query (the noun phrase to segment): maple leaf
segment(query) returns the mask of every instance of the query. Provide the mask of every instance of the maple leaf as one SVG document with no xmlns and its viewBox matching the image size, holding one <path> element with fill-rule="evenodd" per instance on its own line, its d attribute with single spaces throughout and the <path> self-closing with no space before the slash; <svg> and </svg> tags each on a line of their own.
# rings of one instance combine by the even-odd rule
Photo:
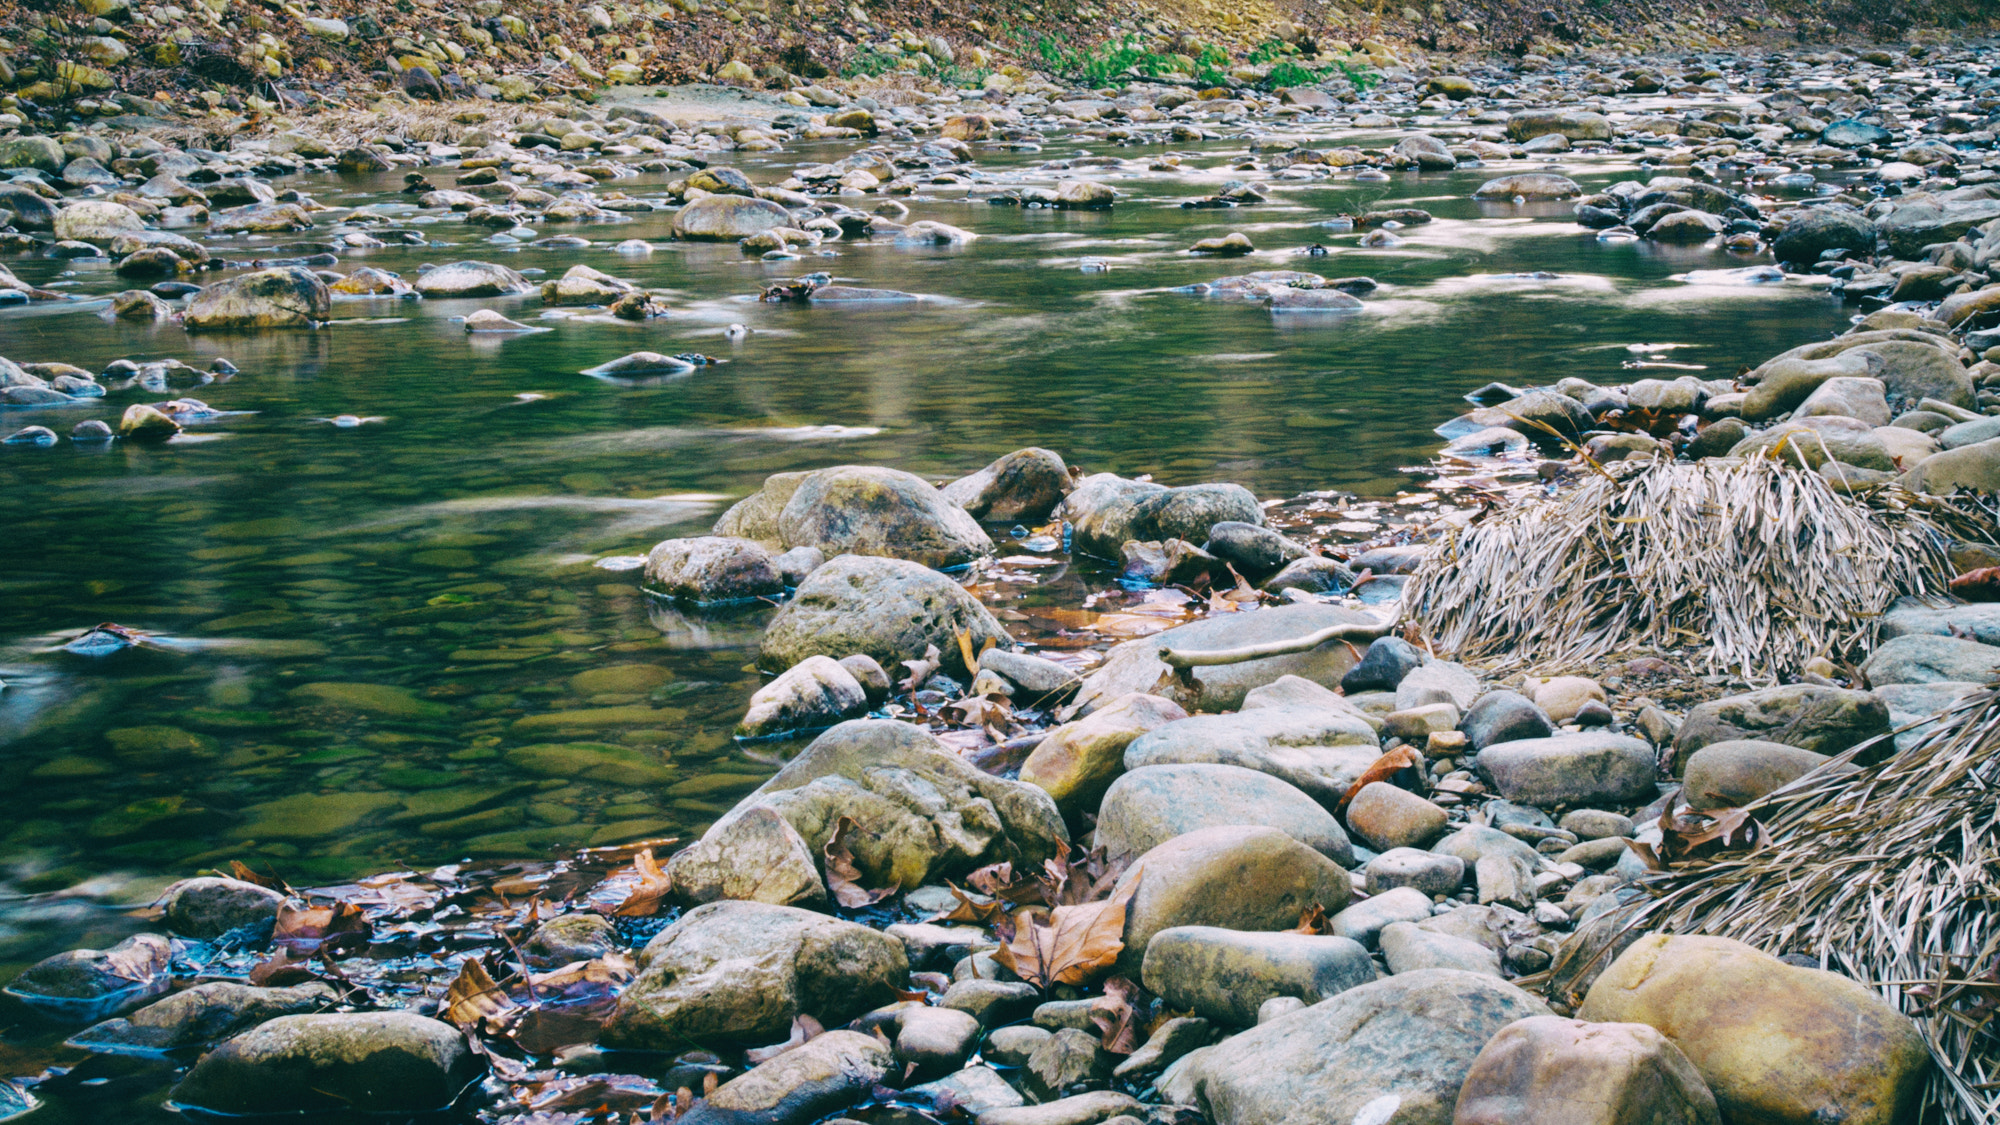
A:
<svg viewBox="0 0 2000 1125">
<path fill-rule="evenodd" d="M 947 888 L 958 900 L 957 906 L 937 917 L 936 921 L 955 921 L 987 926 L 997 926 L 1005 923 L 1007 917 L 1008 901 L 996 898 L 986 902 L 977 902 L 954 885 L 947 883 Z"/>
<path fill-rule="evenodd" d="M 1082 984 L 1100 971 L 1113 966 L 1124 947 L 1122 937 L 1128 904 L 1139 885 L 1136 868 L 1125 889 L 1106 900 L 1055 907 L 1046 925 L 1025 909 L 1016 917 L 1016 934 L 993 955 L 1020 978 L 1045 990 L 1055 983 Z"/>
<path fill-rule="evenodd" d="M 1093 1000 L 1089 1010 L 1091 1023 L 1098 1029 L 1105 1050 L 1117 1054 L 1130 1055 L 1142 1044 L 1137 1025 L 1137 1001 L 1142 992 L 1139 987 L 1125 977 L 1112 977 L 1105 982 L 1103 995 Z"/>
<path fill-rule="evenodd" d="M 658 864 L 651 849 L 644 849 L 632 857 L 632 864 L 639 877 L 638 882 L 627 896 L 613 912 L 615 917 L 650 917 L 658 912 L 664 899 L 671 891 L 671 879 Z"/>
<path fill-rule="evenodd" d="M 1343 796 L 1340 805 L 1343 810 L 1364 787 L 1375 782 L 1387 782 L 1403 770 L 1409 768 L 1420 768 L 1423 762 L 1422 754 L 1413 747 L 1406 745 L 1383 754 L 1372 763 L 1349 788 Z"/>
<path fill-rule="evenodd" d="M 859 885 L 863 874 L 856 868 L 847 840 L 859 827 L 851 817 L 841 816 L 836 823 L 835 831 L 824 847 L 826 881 L 828 892 L 839 905 L 851 909 L 872 905 L 896 893 L 900 889 L 898 884 L 872 892 Z"/>
</svg>

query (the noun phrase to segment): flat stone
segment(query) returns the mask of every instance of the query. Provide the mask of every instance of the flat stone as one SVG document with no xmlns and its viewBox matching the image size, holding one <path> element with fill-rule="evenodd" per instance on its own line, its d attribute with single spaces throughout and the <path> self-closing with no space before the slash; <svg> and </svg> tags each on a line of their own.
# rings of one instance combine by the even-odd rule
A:
<svg viewBox="0 0 2000 1125">
<path fill-rule="evenodd" d="M 1145 988 L 1165 999 L 1174 1010 L 1186 1010 L 1219 1023 L 1236 1026 L 1254 1026 L 1260 1005 L 1275 995 L 1297 996 L 1309 1005 L 1377 978 L 1368 953 L 1359 943 L 1344 937 L 1286 933 L 1249 933 L 1207 926 L 1184 926 L 1158 931 L 1148 944 L 1142 967 Z"/>
</svg>

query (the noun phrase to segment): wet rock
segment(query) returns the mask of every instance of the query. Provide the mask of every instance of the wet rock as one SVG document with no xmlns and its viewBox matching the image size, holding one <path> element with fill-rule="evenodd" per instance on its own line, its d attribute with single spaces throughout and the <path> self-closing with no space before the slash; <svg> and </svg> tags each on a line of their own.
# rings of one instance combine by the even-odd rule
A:
<svg viewBox="0 0 2000 1125">
<path fill-rule="evenodd" d="M 834 1030 L 818 1036 L 717 1087 L 680 1120 L 690 1125 L 803 1125 L 865 1100 L 891 1069 L 895 1061 L 889 1048 L 874 1036 L 848 1030 Z"/>
<path fill-rule="evenodd" d="M 753 197 L 729 194 L 711 194 L 691 201 L 675 214 L 671 228 L 675 237 L 686 240 L 707 241 L 734 241 L 774 229 L 792 226 L 791 215 L 779 204 Z"/>
<path fill-rule="evenodd" d="M 145 224 L 137 213 L 125 205 L 104 200 L 83 200 L 67 204 L 54 217 L 53 232 L 58 239 L 75 240 L 101 245 L 109 244 L 117 235 L 143 229 Z"/>
<path fill-rule="evenodd" d="M 1701 704 L 1690 711 L 1674 740 L 1675 759 L 1682 762 L 1695 751 L 1714 742 L 1747 739 L 1777 742 L 1829 755 L 1837 754 L 1862 741 L 1889 732 L 1888 710 L 1881 700 L 1866 692 L 1804 684 L 1794 684 L 1762 689 Z"/>
<path fill-rule="evenodd" d="M 903 985 L 909 967 L 901 943 L 872 929 L 798 908 L 735 900 L 696 907 L 653 938 L 639 954 L 640 973 L 622 994 L 602 1038 L 609 1045 L 642 1049 L 682 1049 L 685 1044 L 761 1044 L 784 1039 L 796 1015 L 811 1014 L 823 1024 L 839 1024 L 893 998 L 892 990 Z"/>
<path fill-rule="evenodd" d="M 977 1065 L 960 1071 L 933 1082 L 907 1088 L 906 1092 L 916 1098 L 926 1100 L 939 1111 L 959 1106 L 975 1117 L 991 1109 L 1013 1108 L 1024 1104 L 1024 1099 L 998 1072 L 987 1066 Z M 985 1054 L 990 1058 L 993 1053 L 990 1042 Z"/>
<path fill-rule="evenodd" d="M 1361 661 L 1341 678 L 1339 685 L 1344 692 L 1351 694 L 1369 691 L 1395 691 L 1404 677 L 1424 664 L 1425 658 L 1421 652 L 1400 637 L 1382 637 L 1371 642 Z"/>
<path fill-rule="evenodd" d="M 263 988 L 221 981 L 196 985 L 135 1011 L 130 1017 L 104 1021 L 71 1038 L 69 1045 L 100 1053 L 146 1053 L 203 1045 L 235 1034 L 275 1018 L 320 1010 L 337 1004 L 340 994 L 329 985 L 318 981 L 287 988 Z"/>
<path fill-rule="evenodd" d="M 810 855 L 820 855 L 842 816 L 854 818 L 861 830 L 848 840 L 867 887 L 915 887 L 944 878 L 959 878 L 976 867 L 1004 861 L 1033 866 L 1052 856 L 1067 834 L 1054 802 L 1037 787 L 985 773 L 955 754 L 928 733 L 909 724 L 882 720 L 855 720 L 838 725 L 822 735 L 706 833 L 703 841 L 727 839 L 738 819 L 757 806 L 775 810 L 801 836 Z"/>
<path fill-rule="evenodd" d="M 238 879 L 218 877 L 198 877 L 175 882 L 163 892 L 159 901 L 165 926 L 176 935 L 205 940 L 248 926 L 259 926 L 274 921 L 284 895 L 272 889 Z"/>
<path fill-rule="evenodd" d="M 421 274 L 414 284 L 416 291 L 425 298 L 434 299 L 507 296 L 530 292 L 534 287 L 516 271 L 496 264 L 476 261 L 461 261 L 437 267 Z"/>
<path fill-rule="evenodd" d="M 587 266 L 579 264 L 571 267 L 559 278 L 542 284 L 539 297 L 545 305 L 607 305 L 632 292 L 634 286 Z"/>
<path fill-rule="evenodd" d="M 1279 593 L 1289 589 L 1297 589 L 1312 593 L 1345 593 L 1353 587 L 1357 576 L 1351 568 L 1336 560 L 1322 556 L 1308 555 L 1285 564 L 1277 573 L 1264 580 L 1259 587 L 1264 590 Z"/>
<path fill-rule="evenodd" d="M 283 233 L 309 230 L 314 226 L 310 215 L 302 206 L 286 203 L 261 203 L 218 211 L 211 218 L 208 229 L 213 234 L 240 233 Z"/>
<path fill-rule="evenodd" d="M 1139 971 L 1146 945 L 1157 932 L 1177 926 L 1200 925 L 1247 931 L 1280 931 L 1295 928 L 1302 912 L 1317 902 L 1332 914 L 1345 906 L 1352 892 L 1347 873 L 1337 864 L 1278 829 L 1256 826 L 1216 826 L 1181 835 L 1144 853 L 1119 881 L 1121 890 L 1137 881 L 1137 890 L 1129 903 L 1118 971 L 1129 976 Z"/>
<path fill-rule="evenodd" d="M 1222 521 L 1211 526 L 1203 551 L 1233 566 L 1238 573 L 1253 582 L 1260 581 L 1308 553 L 1304 546 L 1263 526 L 1236 521 Z"/>
<path fill-rule="evenodd" d="M 183 325 L 189 332 L 254 328 L 310 326 L 331 316 L 331 296 L 324 282 L 309 269 L 293 266 L 256 271 L 207 286 L 191 298 L 182 316 Z"/>
<path fill-rule="evenodd" d="M 845 667 L 828 656 L 814 655 L 791 667 L 751 696 L 744 719 L 736 726 L 737 738 L 762 738 L 795 732 L 822 729 L 868 712 L 868 698 L 865 689 Z"/>
<path fill-rule="evenodd" d="M 171 987 L 172 979 L 167 971 L 172 955 L 171 941 L 159 935 L 140 933 L 106 950 L 76 949 L 53 955 L 23 970 L 5 989 L 7 995 L 35 1010 L 58 1019 L 88 1023 L 148 1001 Z"/>
<path fill-rule="evenodd" d="M 1338 821 L 1327 810 L 1299 790 L 1277 778 L 1257 771 L 1218 763 L 1149 766 L 1120 776 L 1105 794 L 1097 818 L 1095 842 L 1113 856 L 1136 856 L 1190 831 L 1225 825 L 1254 825 L 1278 829 L 1344 867 L 1354 865 L 1353 850 Z"/>
<path fill-rule="evenodd" d="M 972 978 L 956 980 L 939 1000 L 939 1006 L 972 1014 L 985 1027 L 992 1028 L 1026 1016 L 1041 1000 L 1042 994 L 1036 986 L 1017 981 Z M 1041 1039 L 1037 1038 L 1034 1045 L 1039 1046 Z"/>
<path fill-rule="evenodd" d="M 1530 200 L 1556 200 L 1572 198 L 1584 194 L 1579 185 L 1567 177 L 1551 173 L 1523 173 L 1496 178 L 1481 185 L 1474 193 L 1474 199 L 1511 199 L 1517 197 Z"/>
<path fill-rule="evenodd" d="M 1200 715 L 1165 725 L 1134 740 L 1126 749 L 1124 764 L 1128 771 L 1150 766 L 1213 763 L 1252 769 L 1283 780 L 1331 809 L 1344 799 L 1345 792 L 1380 754 L 1374 728 L 1352 712 L 1306 706 L 1262 707 L 1226 715 Z"/>
<path fill-rule="evenodd" d="M 963 565 L 991 551 L 993 543 L 971 515 L 914 474 L 872 466 L 841 466 L 813 472 L 798 482 L 777 518 L 777 530 L 786 547 L 813 546 L 827 553 L 884 556 L 917 562 L 929 567 L 945 568 Z"/>
<path fill-rule="evenodd" d="M 1777 743 L 1752 740 L 1731 740 L 1708 744 L 1686 759 L 1684 791 L 1689 804 L 1698 811 L 1744 806 L 1831 760 L 1827 756 Z"/>
<path fill-rule="evenodd" d="M 1514 112 L 1506 123 L 1508 138 L 1519 144 L 1544 135 L 1560 134 L 1572 141 L 1609 141 L 1613 135 L 1610 121 L 1601 114 L 1580 110 L 1533 109 Z"/>
<path fill-rule="evenodd" d="M 780 596 L 785 586 L 768 551 L 752 540 L 720 536 L 662 540 L 648 554 L 644 577 L 648 588 L 660 594 L 701 604 Z"/>
<path fill-rule="evenodd" d="M 182 428 L 173 418 L 145 404 L 135 404 L 128 406 L 121 417 L 118 428 L 119 436 L 136 441 L 163 441 L 180 433 Z"/>
<path fill-rule="evenodd" d="M 1069 493 L 1071 482 L 1070 472 L 1059 454 L 1040 448 L 1027 448 L 1008 454 L 975 473 L 946 485 L 940 491 L 945 499 L 965 509 L 974 519 L 995 522 L 1025 521 L 1032 524 L 1045 520 Z"/>
<path fill-rule="evenodd" d="M 1143 964 L 1144 987 L 1163 998 L 1175 1011 L 1187 1011 L 1221 1024 L 1243 1027 L 1255 1025 L 1259 1007 L 1273 996 L 1294 996 L 1309 1005 L 1376 979 L 1375 969 L 1366 950 L 1358 942 L 1342 937 L 1286 933 L 1254 933 L 1200 925 L 1169 928 L 1154 934 L 1146 949 Z"/>
<path fill-rule="evenodd" d="M 1872 685 L 1975 681 L 1984 683 L 2000 671 L 2000 648 L 1956 637 L 1925 634 L 1909 634 L 1887 640 L 1872 652 L 1862 666 L 1862 671 Z"/>
<path fill-rule="evenodd" d="M 1819 132 L 1819 138 L 1822 143 L 1838 147 L 1853 149 L 1869 145 L 1879 145 L 1891 141 L 1894 136 L 1891 132 L 1878 126 L 1852 119 L 1843 119 L 1829 124 Z"/>
<path fill-rule="evenodd" d="M 483 1067 L 457 1028 L 408 1012 L 371 1012 L 282 1016 L 230 1039 L 198 1061 L 169 1095 L 173 1105 L 219 1114 L 248 1115 L 332 1110 L 403 1114 L 444 1110 L 478 1077 Z"/>
<path fill-rule="evenodd" d="M 557 966 L 603 957 L 624 944 L 611 920 L 598 914 L 580 912 L 558 916 L 537 926 L 523 946 L 527 954 L 544 965 Z"/>
<path fill-rule="evenodd" d="M 1624 951 L 1591 985 L 1578 1016 L 1590 1021 L 1643 1023 L 1662 1031 L 1684 1053 L 1707 1084 L 1726 1120 L 1833 1121 L 1888 1124 L 1912 1118 L 1931 1061 L 1923 1040 L 1908 1019 L 1864 985 L 1832 973 L 1794 966 L 1733 940 L 1711 937 L 1648 935 Z"/>
<path fill-rule="evenodd" d="M 812 853 L 804 839 L 775 809 L 752 805 L 711 828 L 698 841 L 675 855 L 666 867 L 676 896 L 684 902 L 701 904 L 722 900 L 744 900 L 787 906 L 816 906 L 826 901 L 826 891 Z"/>
<path fill-rule="evenodd" d="M 1639 739 L 1606 733 L 1584 733 L 1499 743 L 1488 747 L 1477 754 L 1476 767 L 1506 799 L 1545 808 L 1572 807 L 1582 805 L 1645 803 L 1654 796 L 1654 755 L 1651 747 Z"/>
<path fill-rule="evenodd" d="M 1126 480 L 1107 473 L 1087 477 L 1075 487 L 1063 505 L 1063 513 L 1073 524 L 1074 549 L 1106 559 L 1118 559 L 1122 545 L 1129 540 L 1149 541 L 1177 538 L 1196 544 L 1207 540 L 1214 525 L 1231 520 L 1261 526 L 1265 523 L 1261 506 L 1247 489 L 1231 484 L 1207 484 L 1170 488 L 1153 483 Z"/>
<path fill-rule="evenodd" d="M 496 311 L 488 309 L 480 309 L 469 315 L 465 321 L 465 332 L 470 333 L 515 333 L 536 331 L 533 327 L 509 319 Z M 344 282 L 333 287 L 336 292 L 347 292 L 340 287 Z"/>
<path fill-rule="evenodd" d="M 112 296 L 110 306 L 106 311 L 112 319 L 148 322 L 156 322 L 172 317 L 172 309 L 163 301 L 152 293 L 142 290 L 124 290 Z"/>
<path fill-rule="evenodd" d="M 1122 560 L 1120 576 L 1124 581 L 1162 585 L 1193 585 L 1201 583 L 1222 572 L 1219 561 L 1198 547 L 1179 539 L 1169 539 L 1164 541 L 1127 541 L 1120 549 Z"/>
<path fill-rule="evenodd" d="M 1550 1014 L 1545 1004 L 1518 988 L 1485 975 L 1433 968 L 1402 974 L 1355 988 L 1186 1056 L 1159 1079 L 1160 1094 L 1176 1103 L 1206 1105 L 1216 1125 L 1255 1125 L 1298 1118 L 1298 1107 L 1312 1106 L 1310 1120 L 1348 1124 L 1378 1099 L 1394 1098 L 1397 1125 L 1450 1125 L 1458 1092 L 1478 1053 L 1501 1028 L 1520 1019 Z"/>
<path fill-rule="evenodd" d="M 1118 192 L 1108 185 L 1090 180 L 1069 180 L 1056 185 L 1057 207 L 1068 209 L 1102 210 L 1112 208 L 1118 196 Z"/>
<path fill-rule="evenodd" d="M 1503 1028 L 1478 1054 L 1459 1094 L 1453 1125 L 1721 1125 L 1715 1097 L 1682 1051 L 1653 1028 L 1638 1023 L 1596 1023 L 1552 1017 L 1530 1017 Z"/>
<path fill-rule="evenodd" d="M 774 671 L 786 669 L 813 654 L 840 658 L 856 652 L 867 654 L 885 668 L 901 669 L 903 661 L 924 659 L 926 650 L 935 645 L 947 671 L 966 672 L 956 639 L 960 631 L 968 632 L 974 652 L 989 642 L 1004 644 L 1011 640 L 991 613 L 953 580 L 913 561 L 844 554 L 815 569 L 798 587 L 792 599 L 771 620 L 761 641 L 760 666 Z"/>
<path fill-rule="evenodd" d="M 1225 236 L 1212 236 L 1197 240 L 1189 249 L 1190 254 L 1230 257 L 1246 255 L 1255 252 L 1255 246 L 1246 234 L 1239 232 L 1232 232 Z"/>
<path fill-rule="evenodd" d="M 1020 780 L 1046 790 L 1066 816 L 1078 824 L 1083 813 L 1099 809 L 1108 789 L 1124 771 L 1124 753 L 1132 741 L 1167 724 L 1187 717 L 1186 712 L 1174 702 L 1152 695 L 1135 692 L 1117 700 L 1086 717 L 1050 730 L 1021 766 Z M 1155 840 L 1132 850 L 1133 855 L 1159 841 Z M 1107 842 L 1100 827 L 1099 843 Z"/>
</svg>

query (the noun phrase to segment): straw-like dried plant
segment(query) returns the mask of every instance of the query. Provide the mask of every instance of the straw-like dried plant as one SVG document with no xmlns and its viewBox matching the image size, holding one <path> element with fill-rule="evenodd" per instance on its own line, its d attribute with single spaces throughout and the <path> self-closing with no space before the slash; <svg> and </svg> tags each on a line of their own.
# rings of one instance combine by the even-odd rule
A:
<svg viewBox="0 0 2000 1125">
<path fill-rule="evenodd" d="M 1798 673 L 1815 656 L 1848 661 L 1874 639 L 1878 617 L 1898 596 L 1940 594 L 1951 577 L 1947 532 L 1932 515 L 1946 504 L 1889 487 L 1845 495 L 1819 475 L 1767 459 L 1611 463 L 1569 491 L 1505 507 L 1448 535 L 1417 576 L 1406 601 L 1434 644 L 1464 659 L 1538 670 L 1579 668 L 1612 656 L 1650 652 L 1679 655 L 1698 670 L 1765 682 Z"/>
<path fill-rule="evenodd" d="M 1914 747 L 1858 774 L 1835 772 L 1868 748 L 1858 747 L 1745 810 L 1764 824 L 1763 845 L 1753 851 L 1692 861 L 1658 881 L 1662 896 L 1634 910 L 1632 929 L 1733 937 L 1774 955 L 1798 953 L 1874 988 L 1916 1022 L 1937 1063 L 1925 1094 L 1922 1122 L 1967 1125 L 2000 1124 L 2000 914 L 2000 687 L 1988 687 L 1949 712 Z"/>
</svg>

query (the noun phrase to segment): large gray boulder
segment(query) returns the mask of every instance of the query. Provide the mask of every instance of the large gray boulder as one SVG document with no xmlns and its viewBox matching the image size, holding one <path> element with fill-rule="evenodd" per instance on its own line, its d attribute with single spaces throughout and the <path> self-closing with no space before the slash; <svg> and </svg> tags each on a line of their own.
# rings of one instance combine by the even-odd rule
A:
<svg viewBox="0 0 2000 1125">
<path fill-rule="evenodd" d="M 807 910 L 754 902 L 718 902 L 695 908 L 651 939 L 638 956 L 640 972 L 621 995 L 602 1037 L 607 1045 L 639 1049 L 684 1050 L 688 1044 L 753 1045 L 783 1040 L 797 1015 L 811 1015 L 825 1025 L 839 1025 L 894 997 L 893 991 L 907 984 L 908 963 L 902 942 L 872 929 Z"/>
<path fill-rule="evenodd" d="M 1151 766 L 1124 773 L 1105 793 L 1097 817 L 1094 841 L 1112 856 L 1136 856 L 1187 832 L 1222 825 L 1257 825 L 1279 829 L 1346 868 L 1354 865 L 1353 849 L 1337 818 L 1303 791 L 1268 773 L 1224 764 L 1195 763 Z"/>
<path fill-rule="evenodd" d="M 812 472 L 797 483 L 775 522 L 781 540 L 787 548 L 814 546 L 829 556 L 843 554 L 894 557 L 936 568 L 963 566 L 992 550 L 992 541 L 972 516 L 921 478 L 899 470 L 869 466 L 840 466 Z"/>
<path fill-rule="evenodd" d="M 326 285 L 312 270 L 294 266 L 259 270 L 204 287 L 191 298 L 182 318 L 183 326 L 189 331 L 308 326 L 331 317 L 331 295 Z"/>
<path fill-rule="evenodd" d="M 676 238 L 699 241 L 735 241 L 776 228 L 792 226 L 793 220 L 782 205 L 758 198 L 733 194 L 711 194 L 689 202 L 674 215 L 671 230 Z"/>
<path fill-rule="evenodd" d="M 1862 741 L 1889 731 L 1888 707 L 1868 692 L 1804 684 L 1767 688 L 1704 703 L 1689 711 L 1674 741 L 1676 761 L 1684 763 L 1693 752 L 1714 742 L 1749 739 L 1777 742 L 1829 755 L 1837 754 Z"/>
<path fill-rule="evenodd" d="M 1956 637 L 1927 634 L 1910 634 L 1890 639 L 1876 648 L 1862 665 L 1862 671 L 1872 685 L 1881 685 L 1944 682 L 1987 682 L 2000 673 L 2000 648 Z"/>
<path fill-rule="evenodd" d="M 1882 619 L 1881 638 L 1887 640 L 1902 636 L 1919 634 L 1952 636 L 1989 645 L 2000 645 L 2000 602 L 1973 603 L 1941 606 L 1928 606 L 1907 600 L 1894 605 Z"/>
<path fill-rule="evenodd" d="M 1937 495 L 1947 495 L 1961 489 L 1990 493 L 2000 492 L 2000 437 L 1940 452 L 1926 458 L 1905 472 L 1898 480 L 1910 490 Z"/>
<path fill-rule="evenodd" d="M 1124 765 L 1129 772 L 1152 766 L 1210 763 L 1244 768 L 1271 775 L 1331 809 L 1343 799 L 1346 791 L 1379 755 L 1379 743 L 1372 727 L 1354 713 L 1326 708 L 1294 705 L 1258 708 L 1226 715 L 1200 715 L 1173 722 L 1140 736 L 1126 747 Z"/>
<path fill-rule="evenodd" d="M 885 720 L 852 720 L 831 728 L 710 828 L 688 852 L 722 852 L 742 846 L 738 841 L 748 831 L 768 836 L 768 827 L 746 820 L 746 814 L 760 808 L 776 812 L 800 837 L 809 855 L 820 856 L 842 817 L 851 817 L 860 829 L 848 839 L 855 864 L 869 888 L 897 885 L 907 889 L 946 878 L 959 878 L 974 868 L 1007 860 L 1026 870 L 1053 856 L 1068 834 L 1053 800 L 1038 787 L 986 773 L 952 752 L 928 732 L 910 724 Z"/>
<path fill-rule="evenodd" d="M 1487 777 L 1506 800 L 1547 808 L 1644 803 L 1655 795 L 1655 754 L 1650 746 L 1638 738 L 1601 732 L 1591 732 L 1499 743 L 1485 748 L 1475 757 L 1476 768 Z"/>
<path fill-rule="evenodd" d="M 1105 472 L 1083 479 L 1068 496 L 1061 509 L 1073 526 L 1073 546 L 1076 551 L 1108 559 L 1119 559 L 1124 542 L 1179 539 L 1192 543 L 1205 543 L 1214 524 L 1233 521 L 1261 526 L 1267 521 L 1254 495 L 1240 485 L 1217 483 L 1170 488 L 1156 483 L 1128 480 Z"/>
<path fill-rule="evenodd" d="M 279 1017 L 232 1038 L 201 1058 L 172 1091 L 169 1104 L 212 1114 L 292 1116 L 319 1111 L 407 1116 L 442 1111 L 483 1072 L 483 1064 L 455 1027 L 407 1011 L 389 1012 L 306 1014 Z"/>
<path fill-rule="evenodd" d="M 1783 229 L 1773 243 L 1773 252 L 1779 261 L 1809 265 L 1817 263 L 1824 252 L 1833 249 L 1847 249 L 1865 256 L 1872 253 L 1877 237 L 1876 225 L 1864 215 L 1847 207 L 1830 206 L 1808 209 Z"/>
<path fill-rule="evenodd" d="M 1401 1125 L 1451 1125 L 1460 1088 L 1479 1052 L 1501 1029 L 1520 1019 L 1553 1014 L 1540 1000 L 1516 987 L 1486 975 L 1447 969 L 1408 972 L 1354 988 L 1185 1056 L 1158 1081 L 1163 1100 L 1200 1106 L 1217 1125 L 1353 1125 L 1364 1108 L 1384 1098 L 1396 1099 L 1394 1114 L 1381 1120 Z"/>
<path fill-rule="evenodd" d="M 1901 259 L 1921 258 L 1924 246 L 1956 240 L 1971 230 L 2000 218 L 2000 200 L 1948 200 L 1926 196 L 1907 197 L 1877 224 L 1893 255 Z"/>
<path fill-rule="evenodd" d="M 1376 979 L 1376 972 L 1366 949 L 1349 938 L 1322 935 L 1247 932 L 1210 926 L 1182 926 L 1156 932 L 1144 951 L 1143 984 L 1177 1011 L 1189 1011 L 1218 1023 L 1242 1027 L 1256 1024 L 1259 1006 L 1273 997 L 1292 996 L 1310 1005 Z"/>
<path fill-rule="evenodd" d="M 975 653 L 990 640 L 997 645 L 1011 643 L 1006 631 L 987 609 L 954 580 L 920 564 L 899 559 L 841 555 L 813 570 L 800 584 L 793 597 L 769 622 L 762 640 L 759 665 L 780 672 L 814 654 L 840 659 L 859 652 L 868 655 L 885 669 L 901 673 L 904 661 L 924 659 L 927 648 L 935 646 L 947 672 L 967 674 L 955 636 L 965 630 Z"/>
<path fill-rule="evenodd" d="M 101 245 L 107 244 L 119 235 L 143 229 L 145 224 L 138 214 L 127 206 L 107 200 L 82 200 L 67 204 L 55 215 L 52 231 L 58 239 L 89 242 Z"/>
<path fill-rule="evenodd" d="M 1349 647 L 1335 640 L 1310 651 L 1191 670 L 1196 689 L 1189 693 L 1162 681 L 1169 671 L 1157 656 L 1165 647 L 1202 651 L 1264 644 L 1299 638 L 1336 624 L 1366 624 L 1376 620 L 1375 614 L 1315 601 L 1210 616 L 1151 636 L 1118 644 L 1107 652 L 1104 662 L 1079 685 L 1073 713 L 1083 715 L 1132 692 L 1155 692 L 1173 697 L 1190 711 L 1227 711 L 1242 707 L 1249 692 L 1290 674 L 1331 689 L 1337 688 L 1357 660 Z"/>
</svg>

